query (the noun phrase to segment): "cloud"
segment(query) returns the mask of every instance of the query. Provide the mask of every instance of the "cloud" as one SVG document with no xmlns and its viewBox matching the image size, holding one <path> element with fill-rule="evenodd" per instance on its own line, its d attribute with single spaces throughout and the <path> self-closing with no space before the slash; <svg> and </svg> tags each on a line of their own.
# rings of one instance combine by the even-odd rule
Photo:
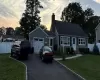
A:
<svg viewBox="0 0 100 80">
<path fill-rule="evenodd" d="M 98 3 L 100 3 L 100 0 L 92 0 Z"/>
<path fill-rule="evenodd" d="M 17 1 L 13 0 L 0 0 L 0 27 L 3 26 L 7 27 L 8 26 L 14 27 L 19 26 L 19 21 L 21 17 L 23 12 L 24 12 L 25 8 L 25 0 L 15 0 Z"/>
</svg>

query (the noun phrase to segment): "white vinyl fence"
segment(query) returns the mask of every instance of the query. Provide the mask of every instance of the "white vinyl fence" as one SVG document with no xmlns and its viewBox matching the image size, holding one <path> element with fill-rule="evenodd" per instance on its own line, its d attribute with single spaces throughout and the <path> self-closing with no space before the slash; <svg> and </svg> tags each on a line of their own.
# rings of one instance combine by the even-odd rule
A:
<svg viewBox="0 0 100 80">
<path fill-rule="evenodd" d="M 0 42 L 0 54 L 9 53 L 11 52 L 11 46 L 12 46 L 14 42 Z"/>
<path fill-rule="evenodd" d="M 94 44 L 88 44 L 88 47 L 91 52 L 93 51 Z M 100 43 L 96 43 L 97 47 L 98 45 L 99 51 L 100 53 Z"/>
</svg>

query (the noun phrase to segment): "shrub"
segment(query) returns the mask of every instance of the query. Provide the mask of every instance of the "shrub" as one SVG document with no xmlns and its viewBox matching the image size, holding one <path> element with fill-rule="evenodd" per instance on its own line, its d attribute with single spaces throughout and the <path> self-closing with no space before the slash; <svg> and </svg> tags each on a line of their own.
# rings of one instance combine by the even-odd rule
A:
<svg viewBox="0 0 100 80">
<path fill-rule="evenodd" d="M 90 53 L 89 48 L 79 48 L 79 51 L 83 54 L 89 54 Z"/>
<path fill-rule="evenodd" d="M 73 48 L 72 47 L 70 48 L 66 48 L 66 54 L 75 54 L 75 52 Z"/>
<path fill-rule="evenodd" d="M 53 47 L 53 50 L 56 51 L 57 51 L 57 47 L 56 43 Z"/>
<path fill-rule="evenodd" d="M 65 54 L 70 54 L 70 48 L 66 48 L 65 52 L 67 53 Z"/>
<path fill-rule="evenodd" d="M 93 53 L 95 54 L 99 54 L 99 49 L 97 45 L 95 44 L 93 48 Z"/>
<path fill-rule="evenodd" d="M 60 56 L 61 56 L 61 52 L 60 48 L 54 52 L 55 55 Z"/>
</svg>

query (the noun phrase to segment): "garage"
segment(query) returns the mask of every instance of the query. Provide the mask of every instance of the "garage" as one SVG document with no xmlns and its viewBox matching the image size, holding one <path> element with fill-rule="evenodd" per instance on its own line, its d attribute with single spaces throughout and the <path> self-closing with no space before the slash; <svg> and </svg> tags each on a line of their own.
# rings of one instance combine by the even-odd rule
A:
<svg viewBox="0 0 100 80">
<path fill-rule="evenodd" d="M 34 51 L 37 55 L 42 47 L 43 45 L 44 47 L 44 39 L 42 38 L 33 38 L 33 43 Z"/>
<path fill-rule="evenodd" d="M 46 45 L 51 47 L 53 47 L 53 38 L 54 38 L 54 34 L 51 32 L 50 31 L 46 31 L 41 28 L 41 27 L 37 27 L 36 29 L 30 32 L 29 34 L 29 41 L 30 41 L 31 45 L 34 48 L 34 52 L 35 54 L 39 54 L 40 49 L 42 48 L 42 46 Z M 52 39 L 52 40 L 51 40 Z M 51 42 L 52 41 L 52 42 Z"/>
</svg>

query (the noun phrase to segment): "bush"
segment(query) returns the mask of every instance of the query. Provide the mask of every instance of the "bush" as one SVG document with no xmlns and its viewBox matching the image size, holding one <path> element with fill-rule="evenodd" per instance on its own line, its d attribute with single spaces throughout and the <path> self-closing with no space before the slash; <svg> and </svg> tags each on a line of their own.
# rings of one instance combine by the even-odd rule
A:
<svg viewBox="0 0 100 80">
<path fill-rule="evenodd" d="M 97 45 L 95 44 L 93 48 L 93 53 L 95 54 L 99 54 L 99 49 Z"/>
<path fill-rule="evenodd" d="M 89 48 L 79 48 L 79 51 L 83 54 L 89 54 L 90 53 Z"/>
<path fill-rule="evenodd" d="M 72 47 L 70 48 L 66 48 L 66 54 L 75 54 L 75 52 L 73 48 Z"/>
<path fill-rule="evenodd" d="M 57 51 L 57 47 L 56 43 L 53 47 L 53 50 L 56 51 Z"/>
<path fill-rule="evenodd" d="M 54 51 L 54 54 L 58 56 L 61 56 L 61 52 L 60 47 L 58 50 Z"/>
</svg>

